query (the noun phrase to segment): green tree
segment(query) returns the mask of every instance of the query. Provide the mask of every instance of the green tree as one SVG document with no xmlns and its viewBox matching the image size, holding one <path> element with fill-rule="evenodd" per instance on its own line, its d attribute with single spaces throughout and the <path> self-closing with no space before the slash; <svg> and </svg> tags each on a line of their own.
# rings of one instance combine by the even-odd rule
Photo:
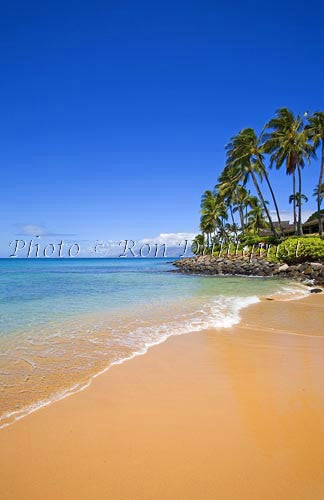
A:
<svg viewBox="0 0 324 500">
<path fill-rule="evenodd" d="M 304 128 L 303 118 L 299 115 L 295 116 L 292 111 L 286 108 L 281 108 L 276 112 L 276 116 L 268 122 L 266 128 L 270 131 L 264 137 L 263 151 L 270 154 L 270 165 L 276 164 L 278 170 L 285 162 L 286 166 L 286 173 L 293 176 L 293 195 L 296 196 L 296 180 L 295 175 L 297 170 L 298 178 L 298 193 L 302 193 L 302 182 L 301 169 L 305 166 L 305 162 L 310 163 L 310 159 L 314 156 L 314 150 L 312 146 L 308 141 L 308 134 Z M 294 198 L 293 202 L 294 222 L 296 234 L 302 235 L 302 221 L 301 202 L 298 208 L 298 221 L 297 223 L 296 210 L 297 206 L 296 202 L 297 198 Z"/>
<path fill-rule="evenodd" d="M 309 137 L 313 143 L 315 151 L 320 145 L 321 149 L 321 158 L 319 176 L 317 187 L 317 207 L 318 213 L 319 233 L 322 239 L 323 237 L 323 227 L 321 215 L 321 202 L 322 204 L 324 190 L 323 189 L 324 163 L 324 112 L 316 112 L 308 118 L 308 123 L 306 127 L 307 132 Z"/>
<path fill-rule="evenodd" d="M 191 248 L 194 254 L 199 255 L 203 254 L 205 239 L 203 234 L 199 234 L 197 235 L 196 235 L 192 242 L 192 244 Z"/>
<path fill-rule="evenodd" d="M 231 168 L 227 169 L 225 168 L 219 176 L 218 183 L 215 187 L 216 192 L 217 192 L 219 197 L 224 200 L 226 209 L 229 211 L 231 217 L 232 225 L 232 229 L 237 237 L 237 226 L 235 222 L 234 216 L 236 199 L 236 193 L 238 186 L 238 182 L 234 176 L 235 172 Z"/>
<path fill-rule="evenodd" d="M 257 203 L 253 206 L 248 214 L 248 227 L 250 231 L 254 234 L 255 234 L 259 235 L 260 229 L 264 229 L 270 226 L 269 225 L 269 224 L 266 220 L 265 216 L 265 212 L 263 208 L 257 200 Z"/>
<path fill-rule="evenodd" d="M 216 206 L 215 199 L 213 194 L 211 190 L 206 190 L 203 194 L 201 200 L 201 212 L 200 229 L 203 235 L 206 235 L 206 243 L 208 248 L 210 246 L 211 238 L 211 234 L 215 231 L 216 223 L 215 219 L 216 217 Z"/>
<path fill-rule="evenodd" d="M 313 192 L 313 196 L 317 198 L 319 194 L 320 202 L 320 207 L 324 198 L 324 183 L 320 184 L 322 185 L 316 187 Z"/>
<path fill-rule="evenodd" d="M 201 201 L 201 214 L 200 229 L 207 237 L 207 246 L 212 247 L 212 234 L 215 240 L 217 236 L 228 239 L 228 234 L 225 227 L 225 222 L 228 218 L 226 204 L 223 197 L 217 192 L 213 192 L 209 190 L 204 192 Z"/>
<path fill-rule="evenodd" d="M 247 210 L 249 206 L 250 196 L 249 192 L 244 186 L 240 185 L 238 185 L 235 191 L 234 196 L 234 210 L 233 208 L 234 213 L 238 211 L 239 212 L 242 231 L 244 235 L 247 220 Z"/>
<path fill-rule="evenodd" d="M 263 177 L 268 179 L 268 177 L 265 173 L 265 168 L 263 162 L 263 157 L 258 154 L 254 148 L 254 146 L 259 144 L 253 129 L 244 129 L 237 134 L 236 136 L 232 137 L 230 142 L 227 146 L 227 166 L 235 169 L 235 176 L 245 185 L 248 180 L 251 179 L 255 187 L 259 199 L 267 217 L 272 233 L 277 237 L 277 233 L 275 228 L 259 184 L 262 180 Z M 279 210 L 278 212 L 279 219 L 280 221 Z"/>
<path fill-rule="evenodd" d="M 289 200 L 290 205 L 291 203 L 295 202 L 296 206 L 297 207 L 299 208 L 302 204 L 303 200 L 304 202 L 308 202 L 308 200 L 307 196 L 301 193 L 298 193 L 290 195 Z"/>
</svg>

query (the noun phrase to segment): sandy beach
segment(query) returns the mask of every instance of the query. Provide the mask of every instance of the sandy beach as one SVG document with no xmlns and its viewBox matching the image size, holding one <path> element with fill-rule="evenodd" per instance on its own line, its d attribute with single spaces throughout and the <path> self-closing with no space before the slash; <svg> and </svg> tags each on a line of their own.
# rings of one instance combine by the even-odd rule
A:
<svg viewBox="0 0 324 500">
<path fill-rule="evenodd" d="M 36 412 L 0 431 L 0 459 L 1 479 L 0 498 L 4 500 L 97 500 L 101 499 L 126 500 L 216 499 L 223 500 L 245 499 L 282 500 L 319 500 L 324 498 L 324 296 L 318 295 L 295 301 L 265 301 L 241 311 L 242 321 L 238 326 L 226 329 L 213 330 L 173 337 L 148 352 L 110 370 L 94 380 L 90 388 Z"/>
</svg>

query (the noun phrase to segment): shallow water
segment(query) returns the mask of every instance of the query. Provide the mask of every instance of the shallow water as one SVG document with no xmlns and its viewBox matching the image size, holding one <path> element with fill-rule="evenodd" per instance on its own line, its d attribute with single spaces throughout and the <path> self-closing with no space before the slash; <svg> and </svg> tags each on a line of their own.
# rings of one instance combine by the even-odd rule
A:
<svg viewBox="0 0 324 500">
<path fill-rule="evenodd" d="M 43 405 L 48 404 L 88 385 L 93 377 L 112 366 L 136 355 L 145 353 L 149 346 L 159 343 L 171 335 L 177 335 L 209 328 L 225 328 L 239 322 L 241 309 L 257 301 L 263 296 L 276 295 L 283 298 L 303 296 L 305 290 L 301 285 L 267 278 L 219 277 L 183 275 L 167 272 L 173 268 L 169 259 L 67 259 L 18 260 L 0 259 L 0 425 L 6 425 Z"/>
</svg>

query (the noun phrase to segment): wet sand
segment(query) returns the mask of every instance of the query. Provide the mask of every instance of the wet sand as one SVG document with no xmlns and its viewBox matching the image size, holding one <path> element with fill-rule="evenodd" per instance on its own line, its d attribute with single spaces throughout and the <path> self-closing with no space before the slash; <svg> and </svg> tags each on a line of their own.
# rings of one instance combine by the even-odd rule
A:
<svg viewBox="0 0 324 500">
<path fill-rule="evenodd" d="M 323 500 L 324 493 L 324 296 L 318 295 L 291 302 L 265 301 L 243 310 L 241 324 L 230 329 L 213 330 L 173 337 L 148 352 L 110 370 L 98 378 L 84 391 L 36 412 L 0 431 L 0 498 L 6 500 L 107 500 L 182 500 L 200 499 L 235 500 Z"/>
</svg>

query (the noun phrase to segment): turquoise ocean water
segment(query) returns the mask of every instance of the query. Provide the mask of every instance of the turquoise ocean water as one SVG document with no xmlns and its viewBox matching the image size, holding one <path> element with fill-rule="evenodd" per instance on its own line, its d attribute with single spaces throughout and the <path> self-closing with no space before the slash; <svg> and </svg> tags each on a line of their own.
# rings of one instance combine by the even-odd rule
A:
<svg viewBox="0 0 324 500">
<path fill-rule="evenodd" d="M 225 328 L 239 322 L 241 309 L 259 300 L 262 296 L 275 294 L 279 297 L 298 297 L 305 293 L 304 288 L 300 285 L 272 279 L 259 278 L 191 276 L 168 272 L 173 268 L 170 259 L 0 259 L 0 426 L 6 425 L 44 405 L 68 395 L 87 386 L 93 377 L 104 371 L 114 364 L 122 362 L 138 354 L 143 354 L 150 346 L 161 342 L 171 335 L 183 334 L 208 328 Z"/>
</svg>

